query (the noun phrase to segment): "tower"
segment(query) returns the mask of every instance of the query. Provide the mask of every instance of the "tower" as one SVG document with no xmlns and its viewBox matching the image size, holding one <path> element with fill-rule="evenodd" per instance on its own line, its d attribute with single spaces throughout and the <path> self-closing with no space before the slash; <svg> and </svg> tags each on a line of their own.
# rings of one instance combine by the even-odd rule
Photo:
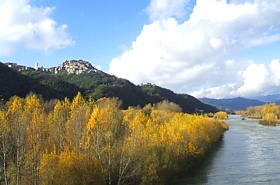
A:
<svg viewBox="0 0 280 185">
<path fill-rule="evenodd" d="M 36 62 L 35 65 L 35 70 L 37 71 L 39 68 L 38 62 Z"/>
</svg>

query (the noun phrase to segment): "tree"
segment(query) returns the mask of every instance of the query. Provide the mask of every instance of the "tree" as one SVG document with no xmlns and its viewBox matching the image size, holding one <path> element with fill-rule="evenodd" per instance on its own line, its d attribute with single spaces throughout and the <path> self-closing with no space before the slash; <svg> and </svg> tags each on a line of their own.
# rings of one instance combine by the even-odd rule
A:
<svg viewBox="0 0 280 185">
<path fill-rule="evenodd" d="M 182 108 L 178 105 L 172 102 L 169 102 L 168 100 L 164 100 L 160 102 L 155 105 L 156 109 L 159 110 L 164 110 L 174 112 L 182 112 Z"/>
<path fill-rule="evenodd" d="M 10 149 L 9 150 L 10 140 L 9 142 L 10 129 L 8 125 L 7 120 L 6 120 L 4 112 L 3 112 L 0 110 L 0 147 L 1 155 L 0 153 L 1 164 L 1 168 L 0 166 L 1 172 L 1 179 L 4 179 L 5 184 L 8 185 L 9 183 L 7 175 L 8 156 Z"/>
<path fill-rule="evenodd" d="M 117 182 L 117 178 L 114 173 L 118 169 L 116 164 L 120 161 L 117 158 L 117 151 L 121 149 L 119 148 L 124 132 L 122 121 L 122 113 L 119 108 L 120 104 L 119 100 L 115 98 L 102 98 L 97 101 L 97 105 L 94 109 L 93 113 L 92 113 L 86 128 L 86 134 L 84 138 L 85 146 L 87 150 L 91 153 L 100 161 L 104 168 L 107 172 L 108 176 L 107 180 L 108 184 L 114 184 L 114 182 Z"/>
<path fill-rule="evenodd" d="M 44 111 L 44 108 L 40 101 L 35 94 L 31 95 L 26 98 L 26 103 L 25 103 L 22 117 L 22 121 L 27 125 L 27 137 L 28 139 L 26 143 L 27 148 L 25 156 L 27 157 L 26 166 L 27 174 L 26 179 L 29 183 L 34 184 L 39 184 L 40 157 L 42 153 L 44 146 L 44 145 L 47 140 L 46 129 L 46 125 L 45 121 L 46 119 Z"/>
<path fill-rule="evenodd" d="M 89 119 L 91 112 L 92 111 L 90 106 L 88 106 L 85 100 L 81 94 L 80 91 L 73 100 L 70 107 L 70 116 L 66 124 L 66 143 L 70 150 L 79 150 L 81 146 L 80 145 L 83 134 L 85 130 L 86 125 Z"/>
<path fill-rule="evenodd" d="M 67 146 L 66 145 L 66 124 L 70 117 L 70 108 L 71 104 L 69 100 L 65 99 L 64 101 L 58 101 L 56 105 L 55 106 L 53 111 L 49 113 L 49 119 L 48 117 L 49 123 L 49 138 L 48 143 L 49 147 L 49 151 L 53 151 L 54 148 L 58 154 L 59 153 L 63 151 L 64 151 Z"/>
<path fill-rule="evenodd" d="M 261 119 L 262 115 L 261 117 L 261 110 L 262 106 L 251 106 L 247 108 L 246 111 L 248 118 L 252 118 Z"/>
<path fill-rule="evenodd" d="M 24 99 L 14 97 L 0 109 L 0 173 L 2 182 L 6 184 L 107 184 L 168 184 L 182 170 L 189 169 L 200 159 L 204 156 L 213 143 L 219 141 L 227 127 L 223 121 L 213 120 L 203 116 L 191 115 L 159 108 L 150 104 L 141 109 L 131 107 L 125 111 L 120 109 L 121 102 L 116 98 L 103 98 L 96 101 L 86 101 L 79 92 L 72 103 L 67 99 L 50 103 L 46 112 L 44 102 L 33 93 Z M 267 119 L 278 118 L 274 113 L 266 113 Z"/>
<path fill-rule="evenodd" d="M 280 107 L 273 103 L 270 104 L 267 104 L 262 106 L 260 111 L 262 116 L 262 119 L 267 113 L 271 113 L 276 115 L 277 116 L 277 120 L 280 115 Z"/>
<path fill-rule="evenodd" d="M 215 113 L 213 118 L 215 119 L 222 120 L 227 120 L 228 118 L 228 116 L 226 112 L 221 111 L 216 113 Z"/>
<path fill-rule="evenodd" d="M 97 184 L 105 184 L 104 177 L 104 172 L 101 167 L 100 163 L 97 159 L 93 157 L 89 157 L 84 154 L 79 154 L 74 151 L 69 151 L 71 150 L 67 149 L 59 154 L 52 152 L 48 154 L 43 154 L 41 161 L 41 166 L 40 174 L 42 178 L 40 180 L 41 184 L 45 185 L 54 184 L 64 184 L 71 185 L 82 184 L 86 185 Z"/>
<path fill-rule="evenodd" d="M 13 164 L 15 165 L 10 168 L 14 167 L 15 174 L 16 178 L 15 179 L 11 178 L 11 183 L 19 185 L 22 181 L 22 170 L 26 161 L 26 155 L 25 157 L 27 138 L 27 132 L 26 128 L 28 123 L 24 122 L 23 113 L 23 108 L 24 100 L 19 98 L 20 97 L 14 97 L 10 99 L 10 100 L 7 104 L 8 110 L 6 114 L 7 116 L 7 120 L 9 124 L 11 130 L 12 144 L 14 146 L 15 150 L 15 154 L 12 163 Z"/>
</svg>

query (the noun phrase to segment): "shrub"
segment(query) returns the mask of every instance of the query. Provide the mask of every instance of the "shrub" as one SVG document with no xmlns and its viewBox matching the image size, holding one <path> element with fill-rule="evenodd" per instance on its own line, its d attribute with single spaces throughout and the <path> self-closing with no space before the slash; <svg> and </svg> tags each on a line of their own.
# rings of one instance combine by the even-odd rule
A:
<svg viewBox="0 0 280 185">
<path fill-rule="evenodd" d="M 275 126 L 280 124 L 280 120 L 279 122 L 278 117 L 275 113 L 266 113 L 263 117 L 263 119 L 258 122 L 263 125 Z"/>
<path fill-rule="evenodd" d="M 226 112 L 221 111 L 216 113 L 215 113 L 213 118 L 215 119 L 222 120 L 227 120 L 228 118 L 228 116 Z"/>
</svg>

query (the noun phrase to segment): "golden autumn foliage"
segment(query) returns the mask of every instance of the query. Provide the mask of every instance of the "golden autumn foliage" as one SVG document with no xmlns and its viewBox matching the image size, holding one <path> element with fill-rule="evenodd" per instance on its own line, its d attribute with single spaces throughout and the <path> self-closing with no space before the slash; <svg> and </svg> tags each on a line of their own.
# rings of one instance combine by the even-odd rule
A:
<svg viewBox="0 0 280 185">
<path fill-rule="evenodd" d="M 261 124 L 266 125 L 275 126 L 280 124 L 280 119 L 279 121 L 280 115 L 280 106 L 279 106 L 274 103 L 269 103 L 271 104 L 266 104 L 262 106 L 248 107 L 245 112 L 248 118 L 261 119 L 259 122 Z"/>
<path fill-rule="evenodd" d="M 62 185 L 66 184 L 71 185 L 82 184 L 86 185 L 97 184 L 105 184 L 104 177 L 105 173 L 102 169 L 99 161 L 95 158 L 91 156 L 87 156 L 86 154 L 79 154 L 73 151 L 66 149 L 63 153 L 57 154 L 54 152 L 42 155 L 40 175 L 41 177 L 41 184 L 49 185 L 50 184 L 57 184 Z"/>
<path fill-rule="evenodd" d="M 227 112 L 221 111 L 216 113 L 215 113 L 213 117 L 214 119 L 223 120 L 227 120 L 228 119 L 228 115 Z"/>
<path fill-rule="evenodd" d="M 67 99 L 56 102 L 52 109 L 45 109 L 43 104 L 36 95 L 31 95 L 23 99 L 16 97 L 7 102 L 5 111 L 0 111 L 1 131 L 1 154 L 2 160 L 0 165 L 5 167 L 0 174 L 6 184 L 111 184 L 169 184 L 180 173 L 186 173 L 196 162 L 202 158 L 215 142 L 219 141 L 228 127 L 223 121 L 212 120 L 205 116 L 184 114 L 176 104 L 165 102 L 154 105 L 147 105 L 143 109 L 131 107 L 126 110 L 119 109 L 121 102 L 115 98 L 103 98 L 96 101 L 85 100 L 79 92 L 72 102 Z"/>
<path fill-rule="evenodd" d="M 275 126 L 280 124 L 280 120 L 278 119 L 278 115 L 277 115 L 274 113 L 267 113 L 263 116 L 262 120 L 259 121 L 260 124 L 265 125 Z"/>
</svg>

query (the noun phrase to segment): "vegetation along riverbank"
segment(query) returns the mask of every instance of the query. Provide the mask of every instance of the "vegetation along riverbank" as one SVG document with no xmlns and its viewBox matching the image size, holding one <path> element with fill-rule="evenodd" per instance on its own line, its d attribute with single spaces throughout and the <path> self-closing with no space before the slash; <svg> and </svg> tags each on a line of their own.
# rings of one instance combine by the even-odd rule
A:
<svg viewBox="0 0 280 185">
<path fill-rule="evenodd" d="M 43 101 L 34 93 L 25 98 L 13 97 L 7 102 L 1 106 L 0 112 L 1 162 L 1 180 L 7 184 L 168 184 L 181 173 L 186 173 L 196 162 L 203 158 L 208 149 L 221 138 L 228 127 L 223 121 L 212 120 L 205 116 L 181 113 L 181 108 L 176 104 L 166 101 L 153 105 L 149 104 L 142 108 L 129 107 L 125 110 L 120 109 L 121 102 L 115 98 L 102 98 L 96 101 L 84 99 L 79 92 L 72 101 L 66 98 L 61 101 L 57 100 Z"/>
<path fill-rule="evenodd" d="M 280 115 L 280 106 L 279 106 L 274 103 L 269 103 L 271 104 L 267 104 L 260 106 L 253 106 L 249 107 L 244 111 L 236 111 L 237 114 L 241 114 L 244 117 L 255 119 L 260 119 L 259 123 L 263 125 L 275 126 L 280 125 L 280 119 L 279 121 Z"/>
</svg>

